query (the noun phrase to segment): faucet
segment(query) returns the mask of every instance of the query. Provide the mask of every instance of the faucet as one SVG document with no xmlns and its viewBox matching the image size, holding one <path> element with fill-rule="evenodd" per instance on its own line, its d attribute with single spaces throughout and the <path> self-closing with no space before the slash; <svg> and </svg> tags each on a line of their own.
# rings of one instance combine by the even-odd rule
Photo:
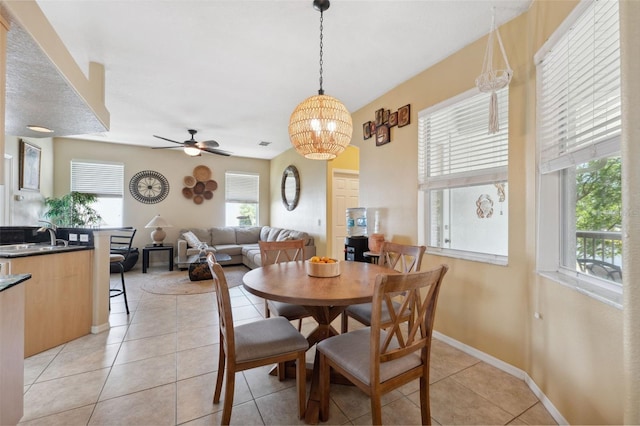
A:
<svg viewBox="0 0 640 426">
<path fill-rule="evenodd" d="M 52 223 L 47 221 L 41 220 L 38 221 L 47 224 L 37 229 L 38 234 L 39 233 L 48 231 L 50 235 L 50 242 L 51 246 L 56 246 L 58 241 L 61 241 L 65 243 L 65 247 L 67 245 L 66 241 L 57 239 L 56 230 L 57 232 L 57 227 Z"/>
</svg>

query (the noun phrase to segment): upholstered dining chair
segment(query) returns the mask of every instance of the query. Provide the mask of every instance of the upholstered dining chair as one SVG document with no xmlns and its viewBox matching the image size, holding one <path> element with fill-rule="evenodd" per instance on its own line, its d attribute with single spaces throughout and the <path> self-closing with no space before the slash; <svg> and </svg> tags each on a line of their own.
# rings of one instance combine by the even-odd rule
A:
<svg viewBox="0 0 640 426">
<path fill-rule="evenodd" d="M 329 408 L 330 372 L 334 369 L 368 395 L 371 400 L 372 424 L 382 425 L 381 396 L 409 382 L 419 378 L 421 415 L 422 424 L 431 424 L 429 396 L 429 371 L 431 342 L 437 299 L 444 276 L 448 269 L 445 264 L 428 271 L 403 274 L 378 275 L 375 283 L 371 326 L 344 334 L 333 336 L 318 343 L 317 349 L 320 377 L 320 420 L 328 420 Z M 408 333 L 403 334 L 401 326 L 404 322 L 402 316 L 410 311 L 413 316 L 413 320 L 408 328 Z M 396 312 L 391 308 L 392 302 L 399 297 L 403 298 L 399 308 Z M 382 306 L 387 306 L 391 314 L 388 321 L 383 320 Z"/>
<path fill-rule="evenodd" d="M 304 260 L 304 240 L 286 240 L 282 241 L 259 241 L 262 266 L 284 262 Z M 265 317 L 269 318 L 272 313 L 277 316 L 286 317 L 289 321 L 298 320 L 298 331 L 301 331 L 302 319 L 311 316 L 309 312 L 302 306 L 293 304 L 265 299 Z"/>
<path fill-rule="evenodd" d="M 110 287 L 109 309 L 110 307 L 110 299 L 118 296 L 123 295 L 127 314 L 129 315 L 130 311 L 129 310 L 125 284 L 124 271 L 125 268 L 124 263 L 131 253 L 133 240 L 136 233 L 136 228 L 127 228 L 116 231 L 119 233 L 110 236 L 110 265 L 117 265 L 120 272 L 121 280 L 121 288 Z"/>
<path fill-rule="evenodd" d="M 208 253 L 207 262 L 212 274 L 216 295 L 219 319 L 220 344 L 219 361 L 213 403 L 219 403 L 221 394 L 223 381 L 226 383 L 221 424 L 228 425 L 230 421 L 234 393 L 236 372 L 254 368 L 265 365 L 291 361 L 296 361 L 296 382 L 298 394 L 298 409 L 300 418 L 304 417 L 306 390 L 305 386 L 306 376 L 306 368 L 305 355 L 308 348 L 308 343 L 305 337 L 301 335 L 289 321 L 282 317 L 274 317 L 245 324 L 234 327 L 231 304 L 228 286 L 223 269 L 217 262 L 213 253 Z"/>
<path fill-rule="evenodd" d="M 381 246 L 378 264 L 403 273 L 416 272 L 420 270 L 422 260 L 426 247 L 400 244 L 384 241 Z M 350 317 L 367 326 L 371 325 L 371 317 L 372 307 L 371 303 L 364 303 L 362 304 L 352 305 L 346 308 L 341 317 L 341 332 L 345 334 L 348 330 L 348 318 Z M 386 307 L 383 307 L 383 319 L 389 320 L 389 313 Z M 404 320 L 409 320 L 409 315 Z M 397 303 L 393 305 L 397 308 Z"/>
</svg>

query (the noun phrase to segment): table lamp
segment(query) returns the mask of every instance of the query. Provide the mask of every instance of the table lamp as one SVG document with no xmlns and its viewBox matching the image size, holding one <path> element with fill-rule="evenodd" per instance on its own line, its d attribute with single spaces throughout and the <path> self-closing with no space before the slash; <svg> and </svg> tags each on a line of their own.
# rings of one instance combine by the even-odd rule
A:
<svg viewBox="0 0 640 426">
<path fill-rule="evenodd" d="M 173 227 L 166 220 L 159 215 L 155 215 L 152 219 L 144 228 L 155 228 L 150 235 L 152 239 L 154 246 L 163 246 L 163 241 L 166 237 L 166 233 L 163 228 Z"/>
</svg>

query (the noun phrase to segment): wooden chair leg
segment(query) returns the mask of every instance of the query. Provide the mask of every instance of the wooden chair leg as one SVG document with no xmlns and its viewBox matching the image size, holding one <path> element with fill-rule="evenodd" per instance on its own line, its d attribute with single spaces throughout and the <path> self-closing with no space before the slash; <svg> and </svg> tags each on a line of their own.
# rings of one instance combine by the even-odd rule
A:
<svg viewBox="0 0 640 426">
<path fill-rule="evenodd" d="M 322 422 L 328 421 L 329 417 L 329 413 L 330 377 L 330 367 L 326 358 L 323 354 L 318 352 L 315 356 L 319 356 L 319 382 L 320 402 L 319 417 Z"/>
<path fill-rule="evenodd" d="M 341 315 L 341 333 L 343 334 L 347 332 L 348 330 L 348 317 L 346 313 L 346 312 L 343 311 Z"/>
<path fill-rule="evenodd" d="M 303 419 L 305 415 L 306 403 L 306 358 L 304 350 L 298 356 L 296 363 L 296 382 L 298 393 L 299 419 Z"/>
<path fill-rule="evenodd" d="M 381 397 L 378 393 L 378 395 L 371 395 L 371 404 L 372 424 L 375 425 L 382 425 L 381 402 Z"/>
<path fill-rule="evenodd" d="M 281 381 L 285 380 L 286 376 L 286 363 L 284 362 L 279 362 L 277 368 L 278 377 L 279 381 Z"/>
<path fill-rule="evenodd" d="M 298 324 L 298 332 L 301 332 L 302 324 L 302 318 L 300 318 Z"/>
<path fill-rule="evenodd" d="M 421 416 L 421 420 L 423 425 L 431 425 L 430 404 L 429 388 L 428 377 L 422 377 L 420 379 L 420 400 Z"/>
<path fill-rule="evenodd" d="M 225 386 L 225 392 L 223 406 L 223 410 L 221 422 L 222 425 L 229 425 L 230 423 L 231 414 L 233 402 L 235 385 L 235 371 L 231 368 L 227 368 L 225 376 L 226 383 Z"/>
<path fill-rule="evenodd" d="M 225 364 L 225 354 L 224 349 L 220 343 L 219 360 L 218 369 L 215 388 L 213 399 L 213 403 L 215 404 L 219 403 L 224 376 Z"/>
</svg>

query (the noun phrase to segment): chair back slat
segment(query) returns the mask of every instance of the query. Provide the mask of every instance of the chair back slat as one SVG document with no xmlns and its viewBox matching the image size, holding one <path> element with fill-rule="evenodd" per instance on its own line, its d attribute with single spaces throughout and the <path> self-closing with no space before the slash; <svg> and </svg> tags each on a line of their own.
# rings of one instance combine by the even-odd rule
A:
<svg viewBox="0 0 640 426">
<path fill-rule="evenodd" d="M 420 350 L 423 362 L 427 362 L 426 358 L 431 339 L 437 299 L 442 280 L 448 269 L 445 264 L 427 271 L 402 274 L 381 274 L 377 276 L 375 286 L 372 307 L 371 344 L 372 349 L 371 358 L 371 364 L 378 367 L 371 369 L 371 383 L 375 383 L 379 379 L 379 365 L 408 355 Z M 389 311 L 392 318 L 390 322 L 382 323 L 382 307 L 384 303 L 389 309 L 393 300 L 398 301 L 398 297 L 402 298 L 398 312 Z M 401 319 L 410 310 L 412 317 L 407 332 L 403 335 L 404 324 L 408 324 Z"/>
<path fill-rule="evenodd" d="M 416 246 L 394 243 L 386 241 L 381 244 L 379 264 L 403 273 L 415 272 L 420 270 L 422 260 L 426 247 L 424 246 Z"/>
<path fill-rule="evenodd" d="M 220 343 L 224 348 L 226 354 L 229 354 L 230 359 L 235 359 L 235 341 L 232 312 L 230 298 L 229 290 L 225 275 L 221 266 L 217 261 L 213 253 L 207 254 L 207 263 L 211 272 L 215 288 L 219 319 Z"/>
<path fill-rule="evenodd" d="M 285 240 L 283 241 L 259 241 L 259 245 L 260 249 L 262 266 L 284 262 L 295 261 L 304 259 L 304 240 Z"/>
<path fill-rule="evenodd" d="M 112 234 L 110 237 L 110 250 L 116 250 L 118 254 L 122 254 L 126 259 L 129 255 L 131 253 L 133 241 L 137 230 L 136 228 L 123 228 L 113 232 L 119 232 L 116 234 Z"/>
</svg>

